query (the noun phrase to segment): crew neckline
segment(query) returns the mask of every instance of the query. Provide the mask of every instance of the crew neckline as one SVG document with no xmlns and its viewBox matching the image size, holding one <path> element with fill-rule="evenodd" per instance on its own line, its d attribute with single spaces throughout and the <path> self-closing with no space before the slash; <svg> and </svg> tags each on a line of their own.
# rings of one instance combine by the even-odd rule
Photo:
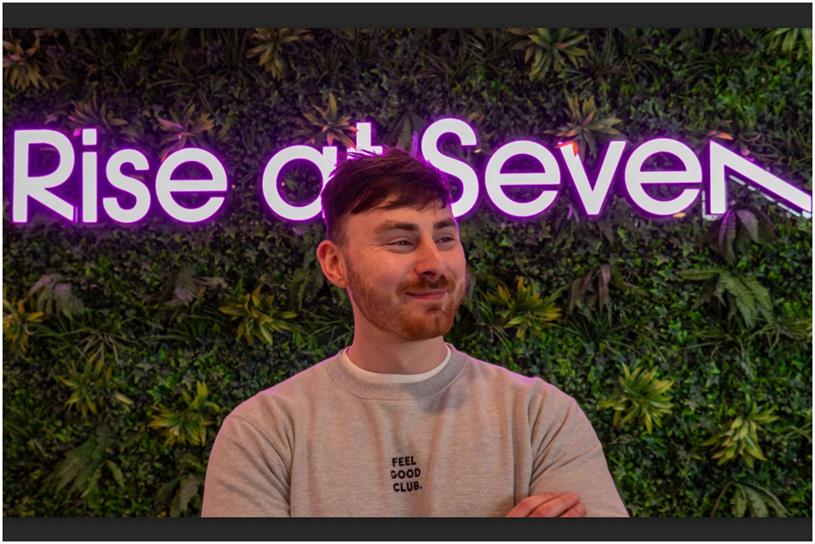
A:
<svg viewBox="0 0 815 544">
<path fill-rule="evenodd" d="M 373 380 L 368 376 L 359 372 L 368 373 L 357 367 L 351 369 L 348 364 L 353 365 L 349 360 L 343 360 L 344 349 L 326 361 L 326 369 L 337 384 L 350 393 L 361 398 L 387 400 L 406 400 L 430 397 L 442 391 L 460 376 L 465 365 L 467 355 L 459 351 L 449 343 L 445 343 L 449 351 L 447 361 L 441 363 L 431 370 L 419 375 L 424 377 L 419 381 L 402 381 L 398 382 Z M 392 374 L 383 374 L 382 376 L 395 376 Z M 418 376 L 416 375 L 394 375 L 398 376 Z"/>
<path fill-rule="evenodd" d="M 451 357 L 451 348 L 445 343 L 446 354 L 443 360 L 430 370 L 420 373 L 409 374 L 387 373 L 373 372 L 362 368 L 356 365 L 350 358 L 348 354 L 350 347 L 347 347 L 340 351 L 339 357 L 347 368 L 362 379 L 374 383 L 411 383 L 420 382 L 430 378 L 442 370 L 448 363 Z"/>
</svg>

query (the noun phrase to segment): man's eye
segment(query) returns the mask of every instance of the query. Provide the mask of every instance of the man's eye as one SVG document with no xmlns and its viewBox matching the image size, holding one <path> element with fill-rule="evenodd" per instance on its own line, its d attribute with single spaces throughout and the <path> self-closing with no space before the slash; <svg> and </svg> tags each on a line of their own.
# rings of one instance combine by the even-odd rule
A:
<svg viewBox="0 0 815 544">
<path fill-rule="evenodd" d="M 388 243 L 387 245 L 394 247 L 402 248 L 406 248 L 414 246 L 415 244 L 412 240 L 396 240 Z M 455 242 L 455 237 L 449 236 L 444 236 L 435 240 L 437 244 L 450 244 Z"/>
</svg>

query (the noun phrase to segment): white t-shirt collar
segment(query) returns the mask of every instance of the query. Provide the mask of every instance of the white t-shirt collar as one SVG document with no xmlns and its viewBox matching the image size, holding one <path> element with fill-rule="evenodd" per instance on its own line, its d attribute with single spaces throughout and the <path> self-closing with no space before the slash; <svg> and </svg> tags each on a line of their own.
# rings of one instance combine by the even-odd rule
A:
<svg viewBox="0 0 815 544">
<path fill-rule="evenodd" d="M 351 361 L 347 354 L 349 348 L 345 348 L 341 351 L 339 356 L 344 365 L 355 375 L 364 380 L 374 383 L 413 383 L 425 380 L 435 375 L 443 369 L 448 363 L 451 357 L 451 351 L 449 345 L 445 344 L 447 353 L 443 361 L 431 370 L 417 374 L 394 374 L 373 372 L 365 370 L 359 367 Z"/>
</svg>

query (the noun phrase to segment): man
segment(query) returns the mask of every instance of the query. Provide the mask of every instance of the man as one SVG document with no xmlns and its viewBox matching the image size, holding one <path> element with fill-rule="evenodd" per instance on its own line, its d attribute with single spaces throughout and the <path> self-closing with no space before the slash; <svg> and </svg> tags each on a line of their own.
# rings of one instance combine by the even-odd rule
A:
<svg viewBox="0 0 815 544">
<path fill-rule="evenodd" d="M 397 149 L 380 156 L 366 156 L 342 162 L 321 195 L 328 238 L 318 245 L 317 256 L 326 279 L 347 292 L 353 308 L 354 334 L 352 346 L 242 403 L 224 421 L 212 449 L 205 483 L 202 516 L 495 516 L 528 517 L 627 516 L 607 467 L 602 448 L 587 418 L 573 399 L 539 378 L 525 377 L 466 355 L 444 341 L 465 294 L 467 281 L 465 256 L 450 204 L 450 188 L 437 170 Z"/>
</svg>

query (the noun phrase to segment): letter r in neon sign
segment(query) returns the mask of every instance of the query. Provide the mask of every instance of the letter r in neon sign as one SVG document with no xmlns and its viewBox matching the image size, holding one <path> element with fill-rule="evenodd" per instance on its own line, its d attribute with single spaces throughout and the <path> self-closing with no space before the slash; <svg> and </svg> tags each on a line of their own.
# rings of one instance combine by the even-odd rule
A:
<svg viewBox="0 0 815 544">
<path fill-rule="evenodd" d="M 13 133 L 13 142 L 12 223 L 28 223 L 28 199 L 35 200 L 69 221 L 75 221 L 77 212 L 74 206 L 50 191 L 66 182 L 73 171 L 75 160 L 73 148 L 69 139 L 60 132 L 46 129 L 42 130 L 18 130 Z M 34 176 L 30 172 L 31 149 L 32 145 L 46 145 L 56 149 L 58 156 L 58 162 L 55 170 L 47 174 Z"/>
</svg>

